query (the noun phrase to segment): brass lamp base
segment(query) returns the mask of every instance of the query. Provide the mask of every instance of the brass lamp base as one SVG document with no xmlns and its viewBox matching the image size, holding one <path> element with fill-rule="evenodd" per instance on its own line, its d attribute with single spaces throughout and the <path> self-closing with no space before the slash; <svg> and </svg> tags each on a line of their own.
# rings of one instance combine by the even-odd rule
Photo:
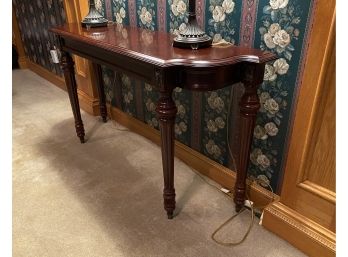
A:
<svg viewBox="0 0 348 257">
<path fill-rule="evenodd" d="M 95 3 L 94 0 L 90 0 L 89 12 L 86 17 L 85 17 L 81 23 L 82 27 L 100 27 L 107 26 L 108 22 L 108 20 L 103 17 L 98 11 L 95 7 Z"/>
<path fill-rule="evenodd" d="M 174 37 L 173 46 L 173 47 L 184 48 L 190 48 L 194 50 L 201 48 L 210 47 L 212 43 L 212 38 L 206 34 L 203 30 L 200 29 L 196 21 L 195 14 L 190 12 L 189 16 L 189 20 L 186 29 L 179 34 L 175 39 Z"/>
</svg>

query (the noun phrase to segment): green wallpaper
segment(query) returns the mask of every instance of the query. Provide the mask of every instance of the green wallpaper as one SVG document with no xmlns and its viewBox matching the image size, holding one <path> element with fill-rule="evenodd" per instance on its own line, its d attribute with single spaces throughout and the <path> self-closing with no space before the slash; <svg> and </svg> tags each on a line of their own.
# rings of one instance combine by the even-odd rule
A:
<svg viewBox="0 0 348 257">
<path fill-rule="evenodd" d="M 249 176 L 257 177 L 261 176 L 268 179 L 275 191 L 279 191 L 282 177 L 284 156 L 286 151 L 288 133 L 291 126 L 291 111 L 293 107 L 294 95 L 298 87 L 302 69 L 301 62 L 305 54 L 305 45 L 313 5 L 313 1 L 285 0 L 246 0 L 210 0 L 204 2 L 196 1 L 198 21 L 205 28 L 206 32 L 214 38 L 214 42 L 225 40 L 234 44 L 258 48 L 276 53 L 279 59 L 267 65 L 264 82 L 259 91 L 261 108 L 257 117 L 249 168 Z M 193 93 L 177 88 L 173 94 L 176 103 L 178 107 L 178 115 L 175 126 L 175 135 L 178 140 L 219 163 L 227 167 L 233 167 L 233 160 L 228 151 L 228 141 L 233 152 L 237 151 L 235 143 L 239 135 L 233 131 L 238 127 L 238 101 L 242 91 L 241 86 L 231 86 L 224 89 L 212 92 L 198 93 Z M 153 1 L 149 0 L 125 1 L 115 1 L 101 0 L 101 5 L 107 18 L 113 18 L 116 22 L 138 26 L 151 29 L 165 30 L 175 34 L 184 29 L 187 18 L 188 2 L 183 0 Z M 155 107 L 158 94 L 154 91 L 151 86 L 123 75 L 119 74 L 122 79 L 120 104 L 116 103 L 115 88 L 118 83 L 112 83 L 115 75 L 111 70 L 104 68 L 104 80 L 109 101 L 129 114 L 158 129 L 158 122 L 156 118 Z M 115 20 L 114 16 L 121 16 L 114 12 L 112 17 L 107 14 L 108 9 L 120 10 L 121 6 L 128 6 L 123 20 Z M 229 114 L 229 123 L 230 135 L 227 139 L 227 120 Z M 227 109 L 231 103 L 231 110 Z"/>
</svg>

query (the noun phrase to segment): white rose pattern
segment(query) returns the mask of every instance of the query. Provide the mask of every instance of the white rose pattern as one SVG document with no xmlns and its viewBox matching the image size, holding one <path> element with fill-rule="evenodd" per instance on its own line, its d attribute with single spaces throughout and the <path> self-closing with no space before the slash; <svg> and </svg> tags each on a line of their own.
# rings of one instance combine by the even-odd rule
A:
<svg viewBox="0 0 348 257">
<path fill-rule="evenodd" d="M 182 118 L 184 117 L 186 113 L 186 109 L 185 109 L 184 105 L 181 104 L 180 101 L 177 100 L 176 102 L 178 103 L 176 103 L 177 109 L 177 115 Z"/>
<path fill-rule="evenodd" d="M 182 23 L 179 27 L 179 31 L 182 32 L 186 29 L 187 25 L 184 23 Z"/>
<path fill-rule="evenodd" d="M 211 155 L 215 157 L 213 158 L 218 158 L 221 154 L 221 150 L 218 146 L 214 141 L 215 140 L 210 139 L 206 145 L 205 145 L 207 152 Z"/>
<path fill-rule="evenodd" d="M 118 24 L 122 24 L 123 20 L 120 14 L 121 13 L 116 13 L 116 21 Z"/>
<path fill-rule="evenodd" d="M 169 19 L 169 32 L 174 34 L 175 35 L 179 35 L 180 32 L 184 31 L 185 28 L 188 21 L 188 0 L 168 0 L 169 10 L 170 8 Z"/>
<path fill-rule="evenodd" d="M 214 120 L 208 120 L 207 125 L 208 130 L 211 132 L 217 132 L 219 128 L 220 129 L 223 129 L 225 126 L 225 121 L 220 117 L 218 117 Z"/>
<path fill-rule="evenodd" d="M 216 92 L 212 92 L 208 99 L 208 103 L 211 109 L 218 111 L 216 112 L 221 112 L 224 107 L 224 101 L 218 96 Z"/>
<path fill-rule="evenodd" d="M 274 44 L 279 46 L 283 48 L 284 48 L 288 45 L 289 45 L 291 38 L 290 40 L 290 35 L 284 30 L 280 30 L 276 32 L 273 38 L 273 40 Z"/>
<path fill-rule="evenodd" d="M 268 99 L 267 99 L 264 104 L 264 107 L 269 113 L 274 115 L 275 114 L 279 111 L 279 104 L 272 98 Z"/>
<path fill-rule="evenodd" d="M 148 98 L 145 104 L 148 112 L 155 113 L 156 106 L 155 103 L 150 99 L 152 98 Z"/>
<path fill-rule="evenodd" d="M 266 140 L 268 137 L 267 133 L 266 132 L 265 128 L 259 125 L 257 125 L 254 129 L 254 137 L 258 139 Z"/>
<path fill-rule="evenodd" d="M 133 104 L 132 103 L 134 99 L 134 95 L 132 87 L 132 83 L 131 79 L 127 75 L 123 74 L 121 76 L 122 85 L 121 83 L 121 90 L 123 98 L 123 107 L 125 112 L 132 116 L 133 116 L 133 112 L 132 108 Z"/>
<path fill-rule="evenodd" d="M 213 39 L 213 43 L 226 43 L 230 42 L 230 43 L 234 44 L 234 40 L 231 36 L 235 35 L 235 30 L 231 27 L 230 22 L 226 20 L 228 16 L 232 14 L 235 9 L 235 2 L 232 0 L 210 0 L 209 10 L 212 15 L 212 19 L 210 19 L 208 23 L 212 26 L 212 31 L 208 31 L 208 33 Z"/>
<path fill-rule="evenodd" d="M 150 84 L 146 83 L 145 84 L 144 89 L 149 92 L 152 91 L 152 86 Z"/>
<path fill-rule="evenodd" d="M 279 130 L 276 125 L 276 124 L 272 122 L 267 122 L 269 123 L 265 124 L 265 128 L 264 126 L 266 133 L 270 136 L 276 136 Z"/>
<path fill-rule="evenodd" d="M 271 7 L 273 7 L 271 8 L 275 10 L 279 9 L 284 8 L 288 5 L 289 0 L 270 0 L 270 2 L 269 2 Z"/>
<path fill-rule="evenodd" d="M 287 63 L 286 59 L 282 58 L 278 58 L 273 64 L 273 65 L 266 64 L 265 68 L 264 81 L 275 81 L 277 78 L 277 74 L 279 75 L 283 75 L 287 73 L 289 68 L 289 64 Z"/>
<path fill-rule="evenodd" d="M 284 48 L 289 45 L 291 40 L 290 36 L 285 30 L 281 29 L 280 25 L 277 23 L 273 23 L 275 24 L 271 24 L 269 29 L 268 32 L 263 35 L 263 39 L 267 47 L 271 49 L 275 48 L 277 46 Z"/>
<path fill-rule="evenodd" d="M 100 0 L 95 0 L 95 6 L 98 11 L 103 15 L 104 13 L 104 11 L 102 7 L 103 7 L 102 1 Z"/>
<path fill-rule="evenodd" d="M 140 27 L 152 30 L 155 30 L 156 18 L 155 4 L 154 1 L 150 0 L 141 0 L 141 1 L 137 8 L 138 20 L 138 26 L 140 26 Z"/>
<path fill-rule="evenodd" d="M 179 35 L 179 33 L 183 32 L 186 28 L 186 24 L 184 23 L 182 23 L 179 27 L 179 28 L 174 30 L 173 34 L 178 35 Z"/>
<path fill-rule="evenodd" d="M 222 4 L 222 7 L 225 13 L 230 14 L 232 12 L 233 12 L 235 4 L 232 0 L 224 0 Z"/>
<path fill-rule="evenodd" d="M 174 15 L 177 16 L 180 14 L 184 14 L 186 11 L 186 3 L 184 1 L 180 0 L 174 0 L 172 6 L 171 4 L 171 9 Z"/>
<path fill-rule="evenodd" d="M 175 124 L 174 131 L 175 129 L 175 134 L 177 135 L 181 135 L 183 133 L 187 131 L 187 125 L 183 122 L 182 121 L 177 124 Z"/>
<path fill-rule="evenodd" d="M 289 68 L 289 65 L 286 60 L 287 59 L 281 58 L 277 59 L 273 64 L 274 69 L 275 73 L 278 73 L 279 75 L 283 75 L 287 73 Z"/>
<path fill-rule="evenodd" d="M 267 81 L 274 81 L 277 77 L 277 73 L 276 75 L 275 69 L 272 65 L 266 64 L 265 69 L 264 80 Z"/>
<path fill-rule="evenodd" d="M 213 18 L 215 22 L 219 22 L 224 21 L 226 16 L 224 12 L 224 8 L 223 10 L 222 6 L 215 6 L 215 9 L 213 11 Z"/>
<path fill-rule="evenodd" d="M 274 36 L 280 29 L 281 31 L 281 28 L 279 24 L 278 23 L 275 23 L 271 24 L 269 28 L 268 33 L 270 33 L 270 35 Z"/>
<path fill-rule="evenodd" d="M 124 24 L 127 15 L 126 8 L 126 0 L 112 0 L 113 2 L 113 15 L 117 24 Z M 102 7 L 102 9 L 104 13 L 104 9 Z M 99 0 L 101 1 L 103 0 Z"/>
<path fill-rule="evenodd" d="M 270 165 L 270 161 L 268 157 L 266 155 L 262 154 L 260 154 L 257 158 L 257 164 L 258 162 L 260 169 L 261 167 L 261 170 L 267 169 Z"/>
<path fill-rule="evenodd" d="M 148 10 L 144 7 L 142 7 L 140 15 L 140 18 L 141 22 L 145 25 L 149 25 L 147 24 L 151 23 L 152 19 L 152 16 L 149 11 L 146 11 Z"/>
<path fill-rule="evenodd" d="M 267 92 L 262 92 L 259 97 L 260 99 L 260 103 L 263 104 L 264 104 L 266 100 L 270 98 L 270 94 Z"/>
<path fill-rule="evenodd" d="M 213 37 L 213 43 L 216 43 L 221 41 L 222 39 L 222 38 L 221 34 L 215 34 Z"/>
<path fill-rule="evenodd" d="M 299 25 L 303 17 L 300 11 L 298 2 L 286 0 L 268 0 L 268 4 L 262 7 L 262 17 L 258 27 L 260 38 L 260 50 L 269 51 L 276 54 L 278 59 L 272 63 L 265 64 L 264 82 L 259 89 L 259 97 L 261 106 L 254 131 L 253 148 L 252 152 L 250 156 L 251 164 L 249 168 L 250 173 L 255 177 L 261 176 L 263 181 L 267 181 L 262 185 L 266 187 L 274 174 L 275 169 L 279 168 L 278 162 L 279 146 L 272 143 L 277 140 L 280 133 L 280 128 L 284 118 L 288 111 L 289 80 L 295 71 L 295 64 L 292 70 L 292 62 L 293 54 L 301 33 Z"/>
</svg>

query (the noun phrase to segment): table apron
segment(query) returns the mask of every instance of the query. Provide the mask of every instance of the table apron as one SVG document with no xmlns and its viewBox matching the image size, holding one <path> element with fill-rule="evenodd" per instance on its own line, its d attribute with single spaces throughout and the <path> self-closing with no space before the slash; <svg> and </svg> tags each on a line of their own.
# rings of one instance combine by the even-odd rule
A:
<svg viewBox="0 0 348 257">
<path fill-rule="evenodd" d="M 120 54 L 115 53 L 103 48 L 93 46 L 86 43 L 81 43 L 81 42 L 69 39 L 64 39 L 64 43 L 62 46 L 62 51 L 67 51 L 71 53 L 90 60 L 95 63 L 106 66 L 110 68 L 121 72 L 139 79 L 147 83 L 151 84 L 155 84 L 155 65 L 148 63 Z"/>
<path fill-rule="evenodd" d="M 241 64 L 233 64 L 233 65 L 217 67 L 198 68 L 194 68 L 188 67 L 178 69 L 177 80 L 178 86 L 189 90 L 196 91 L 211 91 L 223 88 L 231 85 L 241 81 Z"/>
</svg>

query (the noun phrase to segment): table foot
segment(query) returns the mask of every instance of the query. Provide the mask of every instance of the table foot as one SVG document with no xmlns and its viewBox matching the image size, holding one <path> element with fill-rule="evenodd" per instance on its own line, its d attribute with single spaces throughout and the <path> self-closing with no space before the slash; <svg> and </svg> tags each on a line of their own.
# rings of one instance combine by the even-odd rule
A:
<svg viewBox="0 0 348 257">
<path fill-rule="evenodd" d="M 85 137 L 84 126 L 81 119 L 78 119 L 75 123 L 75 125 L 76 133 L 82 144 L 85 143 Z"/>
<path fill-rule="evenodd" d="M 243 188 L 236 188 L 234 194 L 235 194 L 234 196 L 235 208 L 236 212 L 239 212 L 242 208 L 244 206 L 245 196 L 245 188 L 241 187 Z"/>
<path fill-rule="evenodd" d="M 167 212 L 167 215 L 168 219 L 173 219 L 173 213 L 171 212 Z"/>
<path fill-rule="evenodd" d="M 176 203 L 175 198 L 175 191 L 174 189 L 170 190 L 166 190 L 166 188 L 163 193 L 164 203 L 164 209 L 165 209 L 167 213 L 168 219 L 172 219 L 175 208 Z"/>
</svg>

